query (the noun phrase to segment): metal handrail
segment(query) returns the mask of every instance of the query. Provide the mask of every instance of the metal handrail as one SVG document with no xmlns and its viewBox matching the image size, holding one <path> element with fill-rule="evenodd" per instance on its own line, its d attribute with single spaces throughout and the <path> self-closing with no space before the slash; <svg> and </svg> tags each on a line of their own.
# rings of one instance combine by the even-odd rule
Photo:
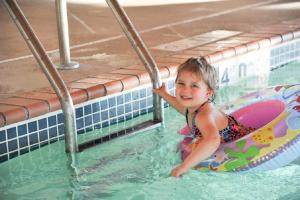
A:
<svg viewBox="0 0 300 200">
<path fill-rule="evenodd" d="M 15 0 L 3 0 L 4 4 L 8 11 L 8 12 L 15 23 L 20 32 L 37 61 L 57 95 L 59 99 L 64 114 L 65 134 L 65 148 L 66 152 L 73 153 L 78 151 L 77 139 L 75 117 L 75 111 L 72 99 L 70 94 L 60 75 L 56 69 L 54 65 L 50 59 L 41 43 L 33 31 L 33 30 L 22 11 Z"/>
<path fill-rule="evenodd" d="M 144 65 L 147 71 L 151 78 L 153 88 L 158 88 L 160 87 L 162 83 L 157 65 L 152 57 L 149 52 L 135 28 L 126 14 L 124 10 L 119 4 L 117 0 L 106 0 L 107 3 L 113 12 L 118 21 L 127 37 L 133 47 L 137 53 L 140 59 Z M 158 96 L 160 95 L 154 94 L 153 97 L 153 105 L 154 109 L 153 114 L 153 120 L 155 121 L 162 122 L 163 120 L 163 103 L 161 97 Z"/>
<path fill-rule="evenodd" d="M 60 59 L 60 63 L 57 67 L 59 68 L 57 69 L 74 69 L 79 67 L 79 63 L 74 61 L 72 62 L 70 58 L 69 37 L 68 23 L 67 12 L 67 4 L 66 0 L 57 0 L 55 1 L 56 9 L 56 15 L 57 23 L 58 37 L 59 45 Z"/>
</svg>

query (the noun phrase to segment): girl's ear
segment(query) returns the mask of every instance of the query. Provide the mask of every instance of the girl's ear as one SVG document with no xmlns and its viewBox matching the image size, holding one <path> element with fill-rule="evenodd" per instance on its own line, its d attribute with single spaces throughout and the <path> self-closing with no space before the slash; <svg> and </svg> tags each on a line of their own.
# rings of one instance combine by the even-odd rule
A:
<svg viewBox="0 0 300 200">
<path fill-rule="evenodd" d="M 207 97 L 210 98 L 212 97 L 214 92 L 213 91 L 212 89 L 208 88 L 207 93 Z"/>
</svg>

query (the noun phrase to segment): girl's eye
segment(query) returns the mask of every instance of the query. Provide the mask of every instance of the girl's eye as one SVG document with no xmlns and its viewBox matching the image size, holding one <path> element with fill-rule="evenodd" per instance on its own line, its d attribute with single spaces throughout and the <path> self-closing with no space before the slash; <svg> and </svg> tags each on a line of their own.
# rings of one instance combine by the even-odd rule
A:
<svg viewBox="0 0 300 200">
<path fill-rule="evenodd" d="M 176 84 L 180 85 L 184 85 L 184 83 L 182 82 L 177 82 Z"/>
<path fill-rule="evenodd" d="M 192 84 L 192 87 L 195 88 L 199 88 L 199 86 L 195 84 Z"/>
</svg>

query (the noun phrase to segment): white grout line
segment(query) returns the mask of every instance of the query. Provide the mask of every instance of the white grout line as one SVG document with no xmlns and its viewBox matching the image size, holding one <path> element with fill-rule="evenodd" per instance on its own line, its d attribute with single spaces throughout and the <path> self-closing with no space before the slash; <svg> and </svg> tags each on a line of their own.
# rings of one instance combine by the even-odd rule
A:
<svg viewBox="0 0 300 200">
<path fill-rule="evenodd" d="M 82 20 L 78 17 L 75 15 L 71 13 L 71 16 L 78 22 L 86 29 L 90 32 L 90 33 L 95 34 L 95 31 Z"/>
<path fill-rule="evenodd" d="M 145 33 L 170 27 L 173 26 L 199 21 L 205 19 L 211 18 L 227 14 L 239 11 L 256 7 L 276 2 L 281 1 L 282 0 L 268 0 L 270 1 L 265 1 L 258 3 L 248 5 L 232 9 L 219 12 L 204 16 L 194 18 L 176 22 L 163 25 L 152 28 L 139 31 L 139 33 Z M 80 44 L 71 46 L 70 49 L 73 49 L 92 45 L 106 42 L 122 38 L 125 35 L 120 35 L 116 36 L 110 37 L 103 39 L 94 41 Z M 31 55 L 27 55 L 25 56 L 17 57 L 15 58 L 7 59 L 0 61 L 0 64 L 24 59 L 34 57 Z M 47 51 L 47 53 L 52 53 L 57 52 L 60 50 L 56 49 L 55 50 Z"/>
</svg>

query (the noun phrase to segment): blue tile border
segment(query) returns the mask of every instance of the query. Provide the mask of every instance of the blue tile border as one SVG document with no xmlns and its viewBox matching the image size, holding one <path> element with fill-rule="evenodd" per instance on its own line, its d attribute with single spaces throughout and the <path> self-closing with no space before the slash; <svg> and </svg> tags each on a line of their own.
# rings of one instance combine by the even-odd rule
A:
<svg viewBox="0 0 300 200">
<path fill-rule="evenodd" d="M 114 95 L 104 97 L 80 104 L 75 106 L 77 133 L 84 134 L 93 130 L 103 128 L 115 124 L 120 123 L 138 116 L 149 113 L 153 111 L 152 99 L 153 97 L 151 85 L 146 85 Z M 44 146 L 64 139 L 64 117 L 60 110 L 49 114 L 0 128 L 0 163 L 16 157 L 25 153 L 31 152 Z M 264 66 L 271 70 L 282 65 L 300 60 L 300 39 L 274 46 L 270 49 L 265 49 L 262 54 L 266 55 Z M 251 64 L 251 56 L 261 54 L 261 50 L 248 55 L 241 55 L 242 62 L 235 60 L 238 58 L 233 58 L 230 60 L 225 60 L 214 65 L 219 72 L 219 76 L 220 86 L 224 80 L 227 85 L 227 80 L 234 78 L 237 81 L 249 75 L 254 75 L 248 72 L 253 70 Z M 175 95 L 174 77 L 167 80 L 167 86 L 171 94 Z M 237 71 L 235 77 L 226 76 L 226 70 L 231 70 L 233 69 Z M 232 69 L 227 67 L 232 65 Z"/>
</svg>

